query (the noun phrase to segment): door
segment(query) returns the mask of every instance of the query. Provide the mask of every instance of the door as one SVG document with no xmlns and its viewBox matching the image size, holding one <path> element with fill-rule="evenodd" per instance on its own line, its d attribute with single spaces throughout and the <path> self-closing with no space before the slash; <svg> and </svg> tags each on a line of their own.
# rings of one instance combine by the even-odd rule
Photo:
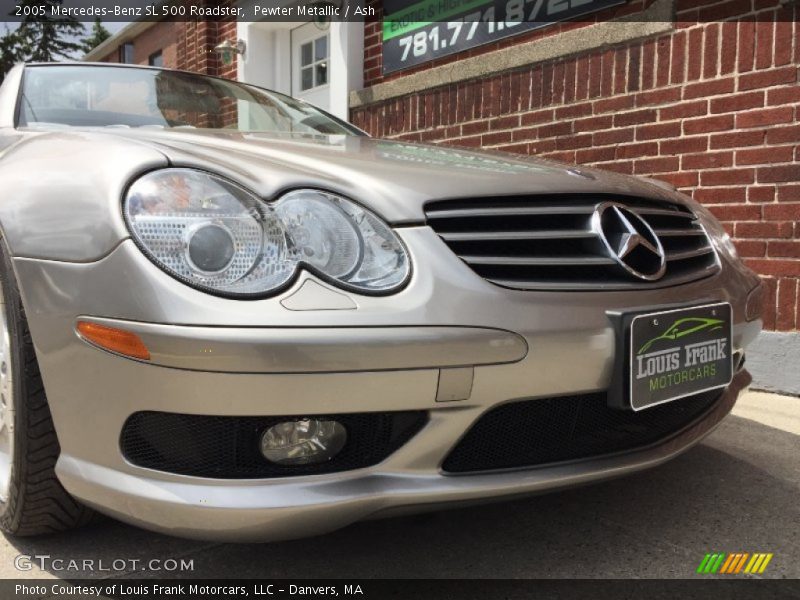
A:
<svg viewBox="0 0 800 600">
<path fill-rule="evenodd" d="M 329 73 L 329 31 L 320 29 L 317 24 L 312 22 L 293 29 L 291 33 L 292 59 L 292 95 L 326 110 L 330 108 Z"/>
</svg>

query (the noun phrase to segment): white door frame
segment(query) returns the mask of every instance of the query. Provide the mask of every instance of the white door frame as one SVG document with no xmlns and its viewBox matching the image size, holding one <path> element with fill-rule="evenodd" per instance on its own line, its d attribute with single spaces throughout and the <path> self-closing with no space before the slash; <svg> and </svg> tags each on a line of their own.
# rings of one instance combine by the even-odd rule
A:
<svg viewBox="0 0 800 600">
<path fill-rule="evenodd" d="M 246 42 L 246 53 L 238 59 L 238 80 L 264 87 L 286 94 L 291 94 L 291 30 L 303 23 L 261 22 L 238 22 L 237 36 Z M 328 112 L 340 118 L 349 119 L 349 92 L 363 88 L 363 46 L 364 23 L 332 22 L 329 29 L 329 99 Z"/>
</svg>

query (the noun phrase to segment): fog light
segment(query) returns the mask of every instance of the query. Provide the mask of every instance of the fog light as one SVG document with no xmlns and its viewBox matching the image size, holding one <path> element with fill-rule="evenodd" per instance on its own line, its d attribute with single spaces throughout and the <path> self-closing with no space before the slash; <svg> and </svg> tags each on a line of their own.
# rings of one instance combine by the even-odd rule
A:
<svg viewBox="0 0 800 600">
<path fill-rule="evenodd" d="M 273 463 L 283 465 L 302 465 L 323 463 L 329 461 L 341 451 L 345 444 L 347 437 L 347 433 L 343 425 L 334 420 L 302 419 L 298 420 L 281 422 L 267 429 L 261 437 L 261 452 L 266 459 Z"/>
</svg>

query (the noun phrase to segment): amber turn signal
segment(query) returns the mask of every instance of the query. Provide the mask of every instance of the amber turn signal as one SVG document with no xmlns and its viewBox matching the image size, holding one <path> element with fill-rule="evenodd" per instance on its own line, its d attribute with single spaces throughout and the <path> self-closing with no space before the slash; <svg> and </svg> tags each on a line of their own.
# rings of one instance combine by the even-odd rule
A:
<svg viewBox="0 0 800 600">
<path fill-rule="evenodd" d="M 89 342 L 103 349 L 126 356 L 142 360 L 150 360 L 150 352 L 138 335 L 124 330 L 84 321 L 78 321 L 77 330 L 82 337 Z"/>
</svg>

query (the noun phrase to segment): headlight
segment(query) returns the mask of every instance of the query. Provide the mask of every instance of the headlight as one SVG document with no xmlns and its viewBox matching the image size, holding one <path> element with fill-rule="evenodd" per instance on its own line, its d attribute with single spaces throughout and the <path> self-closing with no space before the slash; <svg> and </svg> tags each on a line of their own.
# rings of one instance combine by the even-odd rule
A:
<svg viewBox="0 0 800 600">
<path fill-rule="evenodd" d="M 124 215 L 134 238 L 147 256 L 163 269 L 180 280 L 207 291 L 239 296 L 263 295 L 276 290 L 288 283 L 300 268 L 305 268 L 341 286 L 363 292 L 388 292 L 405 283 L 410 267 L 406 252 L 396 235 L 380 219 L 350 201 L 332 194 L 315 190 L 298 190 L 287 193 L 274 203 L 265 203 L 244 189 L 215 175 L 190 169 L 167 169 L 146 174 L 132 184 L 124 200 Z"/>
</svg>

